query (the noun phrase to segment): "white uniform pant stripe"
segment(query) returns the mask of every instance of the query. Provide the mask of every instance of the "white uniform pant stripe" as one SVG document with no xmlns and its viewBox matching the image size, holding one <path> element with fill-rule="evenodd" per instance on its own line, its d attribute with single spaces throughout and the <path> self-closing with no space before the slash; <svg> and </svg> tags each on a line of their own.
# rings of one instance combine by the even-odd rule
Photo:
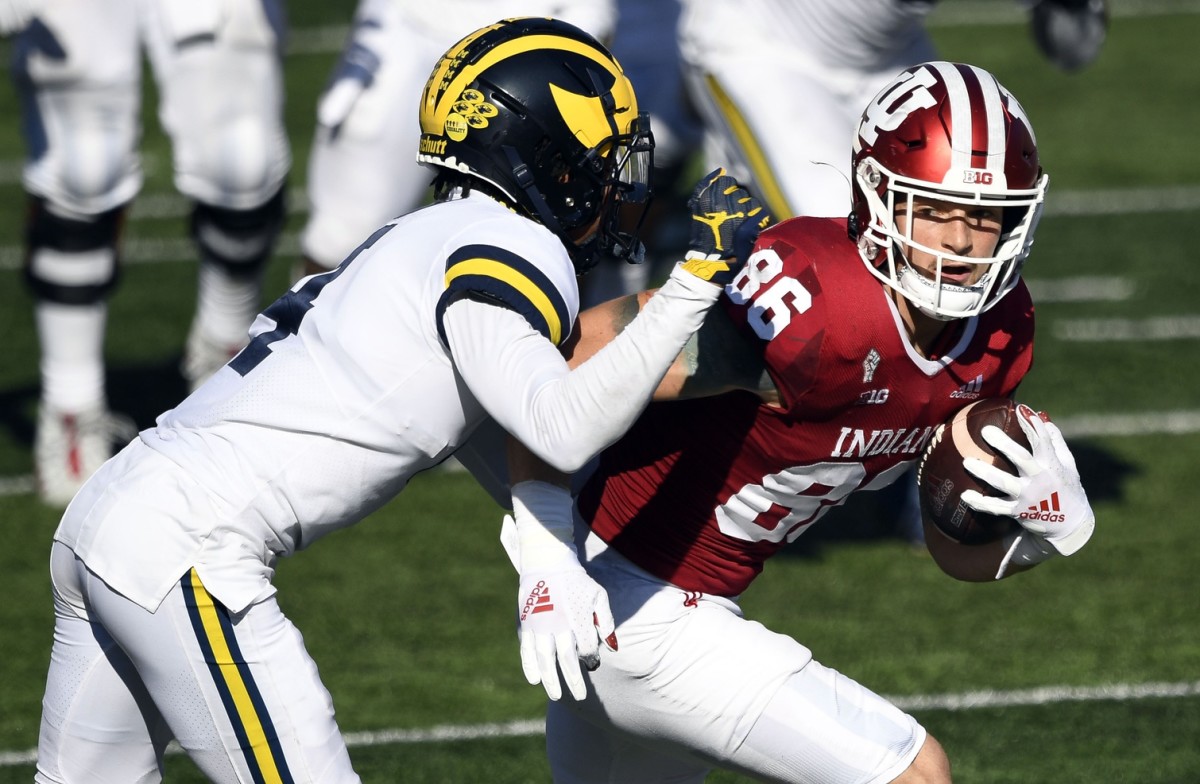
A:
<svg viewBox="0 0 1200 784">
<path fill-rule="evenodd" d="M 183 591 L 191 620 L 207 664 L 255 781 L 261 784 L 290 784 L 293 780 L 280 746 L 278 736 L 251 672 L 239 649 L 227 611 L 209 595 L 193 568 L 182 580 Z"/>
<path fill-rule="evenodd" d="M 38 784 L 75 784 L 86 781 L 151 782 L 160 780 L 162 755 L 171 739 L 175 738 L 207 779 L 217 784 L 286 781 L 307 784 L 359 784 L 336 722 L 331 696 L 321 683 L 315 663 L 304 648 L 302 637 L 271 595 L 236 615 L 229 615 L 221 602 L 207 599 L 210 626 L 203 626 L 204 604 L 193 596 L 208 597 L 208 591 L 189 574 L 177 581 L 153 612 L 137 605 L 102 581 L 62 543 L 55 543 L 50 561 L 55 600 L 55 629 L 41 725 L 37 780 Z M 247 755 L 244 739 L 253 733 L 256 722 L 262 737 L 273 739 L 261 747 L 277 769 L 273 778 L 262 756 Z M 236 703 L 231 717 L 223 690 L 232 694 L 235 677 L 247 694 L 241 714 Z M 223 645 L 233 670 L 213 671 L 218 658 L 210 652 Z M 286 757 L 287 765 L 280 775 L 281 760 Z"/>
</svg>

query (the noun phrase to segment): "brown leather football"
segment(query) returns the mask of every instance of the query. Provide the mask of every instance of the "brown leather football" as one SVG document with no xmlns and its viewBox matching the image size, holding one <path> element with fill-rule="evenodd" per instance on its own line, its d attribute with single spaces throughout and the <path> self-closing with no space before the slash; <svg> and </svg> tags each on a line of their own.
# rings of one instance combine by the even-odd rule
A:
<svg viewBox="0 0 1200 784">
<path fill-rule="evenodd" d="M 967 457 L 975 457 L 989 462 L 1008 472 L 1016 473 L 1016 469 L 1008 459 L 998 453 L 982 439 L 981 430 L 988 425 L 995 425 L 1027 449 L 1030 445 L 1018 422 L 1015 402 L 1007 398 L 984 398 L 967 405 L 936 431 L 918 464 L 919 503 L 923 519 L 955 542 L 971 545 L 981 544 L 998 539 L 1020 527 L 1012 518 L 977 512 L 964 504 L 960 497 L 965 490 L 974 489 L 985 495 L 997 495 L 998 491 L 966 471 L 962 461 Z"/>
</svg>

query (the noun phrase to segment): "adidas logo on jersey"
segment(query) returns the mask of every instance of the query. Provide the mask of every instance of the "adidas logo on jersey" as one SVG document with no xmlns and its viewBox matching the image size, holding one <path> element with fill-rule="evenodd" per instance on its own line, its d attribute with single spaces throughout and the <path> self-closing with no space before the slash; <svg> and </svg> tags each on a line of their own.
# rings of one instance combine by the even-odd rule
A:
<svg viewBox="0 0 1200 784">
<path fill-rule="evenodd" d="M 1027 510 L 1020 513 L 1019 517 L 1022 519 L 1046 522 L 1065 522 L 1065 514 L 1061 514 L 1058 493 L 1054 492 L 1049 498 L 1041 500 L 1039 504 L 1029 506 Z"/>
<path fill-rule="evenodd" d="M 554 611 L 554 605 L 551 599 L 549 588 L 545 581 L 539 581 L 530 592 L 523 605 L 520 616 L 522 621 L 533 614 Z"/>
<path fill-rule="evenodd" d="M 954 392 L 949 396 L 953 399 L 978 399 L 981 395 L 983 384 L 983 376 L 980 374 L 970 381 L 962 385 Z"/>
</svg>

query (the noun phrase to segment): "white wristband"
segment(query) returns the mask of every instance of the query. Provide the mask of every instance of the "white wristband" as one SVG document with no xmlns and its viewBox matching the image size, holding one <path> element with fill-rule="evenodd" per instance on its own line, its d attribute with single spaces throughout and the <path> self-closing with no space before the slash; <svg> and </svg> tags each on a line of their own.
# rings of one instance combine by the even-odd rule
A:
<svg viewBox="0 0 1200 784">
<path fill-rule="evenodd" d="M 1022 566 L 1029 567 L 1038 564 L 1058 555 L 1057 551 L 1042 536 L 1026 530 L 1019 533 L 1010 535 L 1006 540 L 1009 545 L 1007 552 L 998 569 L 995 579 L 999 580 L 1004 577 L 1010 566 Z"/>
<path fill-rule="evenodd" d="M 568 489 L 547 482 L 530 480 L 518 483 L 511 488 L 514 521 L 517 529 L 521 571 L 543 568 L 556 565 L 566 558 L 578 561 L 573 538 L 573 501 Z"/>
</svg>

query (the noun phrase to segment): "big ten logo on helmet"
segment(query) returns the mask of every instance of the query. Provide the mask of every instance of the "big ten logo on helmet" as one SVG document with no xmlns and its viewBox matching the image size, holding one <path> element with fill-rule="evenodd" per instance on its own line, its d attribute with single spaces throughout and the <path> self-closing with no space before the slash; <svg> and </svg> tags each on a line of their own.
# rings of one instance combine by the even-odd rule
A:
<svg viewBox="0 0 1200 784">
<path fill-rule="evenodd" d="M 893 131 L 914 111 L 934 106 L 937 101 L 928 88 L 936 84 L 936 76 L 929 68 L 920 68 L 912 73 L 904 75 L 889 89 L 881 93 L 868 106 L 864 114 L 858 130 L 859 137 L 867 144 L 874 144 L 880 131 Z"/>
<path fill-rule="evenodd" d="M 993 174 L 987 171 L 973 170 L 965 170 L 963 182 L 969 184 L 989 185 L 993 184 Z"/>
<path fill-rule="evenodd" d="M 445 122 L 445 132 L 452 140 L 459 141 L 464 139 L 470 129 L 481 129 L 487 127 L 489 118 L 494 117 L 499 113 L 496 106 L 485 101 L 482 93 L 476 89 L 468 88 L 462 92 L 457 102 L 453 104 Z"/>
</svg>

